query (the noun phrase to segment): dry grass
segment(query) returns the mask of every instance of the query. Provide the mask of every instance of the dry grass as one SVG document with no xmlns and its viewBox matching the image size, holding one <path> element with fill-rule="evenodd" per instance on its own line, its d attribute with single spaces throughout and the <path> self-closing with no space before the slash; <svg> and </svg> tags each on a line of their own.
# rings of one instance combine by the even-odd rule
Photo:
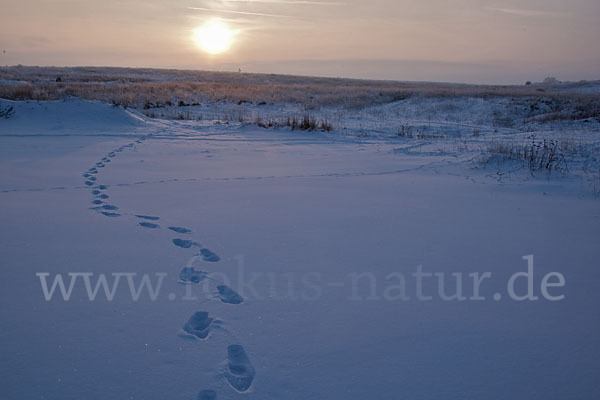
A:
<svg viewBox="0 0 600 400">
<path fill-rule="evenodd" d="M 293 131 L 297 130 L 304 131 L 316 131 L 329 132 L 333 130 L 333 124 L 326 119 L 318 119 L 308 114 L 301 117 L 295 116 L 277 119 L 270 119 L 264 120 L 259 117 L 253 122 L 258 126 L 264 128 L 273 128 L 288 127 Z M 246 120 L 241 122 L 247 122 Z"/>
<path fill-rule="evenodd" d="M 600 117 L 600 95 L 567 94 L 554 90 L 553 86 L 497 86 L 357 80 L 351 79 L 301 77 L 296 76 L 214 72 L 144 69 L 80 67 L 76 68 L 33 67 L 0 67 L 0 79 L 24 81 L 28 84 L 13 86 L 0 85 L 0 98 L 16 100 L 41 100 L 58 99 L 74 96 L 90 100 L 98 100 L 133 108 L 146 109 L 174 105 L 190 105 L 205 102 L 229 101 L 238 103 L 249 102 L 256 104 L 279 103 L 299 103 L 308 111 L 328 106 L 340 106 L 350 109 L 354 109 L 401 100 L 413 96 L 438 97 L 482 97 L 497 96 L 518 98 L 543 96 L 552 99 L 563 106 L 567 102 L 580 111 L 579 115 Z M 556 118 L 561 118 L 565 116 L 558 111 Z M 57 77 L 63 82 L 56 82 Z"/>
<path fill-rule="evenodd" d="M 420 129 L 415 129 L 409 125 L 401 125 L 396 135 L 402 137 L 410 138 L 422 140 L 435 139 L 439 139 L 444 138 L 447 136 L 438 132 L 426 132 Z"/>
<path fill-rule="evenodd" d="M 558 141 L 545 139 L 537 141 L 535 135 L 531 135 L 529 144 L 523 144 L 512 142 L 501 143 L 495 142 L 490 144 L 488 148 L 488 153 L 492 155 L 500 155 L 509 159 L 522 161 L 532 172 L 537 171 L 550 171 L 568 172 L 567 162 L 562 150 L 565 146 Z"/>
<path fill-rule="evenodd" d="M 11 106 L 4 106 L 0 105 L 0 119 L 7 119 L 12 117 L 15 113 L 14 108 Z"/>
</svg>

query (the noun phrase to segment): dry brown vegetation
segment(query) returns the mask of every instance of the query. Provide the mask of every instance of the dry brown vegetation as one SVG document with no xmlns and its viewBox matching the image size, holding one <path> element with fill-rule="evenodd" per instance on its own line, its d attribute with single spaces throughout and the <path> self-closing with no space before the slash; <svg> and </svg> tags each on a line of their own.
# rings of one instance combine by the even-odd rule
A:
<svg viewBox="0 0 600 400">
<path fill-rule="evenodd" d="M 342 106 L 346 108 L 359 108 L 401 100 L 414 95 L 429 97 L 458 97 L 473 96 L 478 97 L 499 96 L 520 98 L 525 97 L 542 97 L 551 99 L 559 106 L 554 118 L 563 119 L 560 111 L 566 104 L 580 111 L 579 116 L 591 117 L 600 115 L 600 95 L 565 93 L 564 86 L 556 85 L 498 86 L 358 80 L 354 79 L 297 77 L 299 76 L 173 70 L 81 67 L 72 68 L 15 66 L 0 68 L 0 79 L 24 81 L 21 85 L 0 85 L 0 98 L 15 100 L 50 100 L 74 96 L 90 100 L 98 100 L 119 105 L 141 109 L 224 101 L 259 104 L 274 103 L 294 103 L 303 105 L 307 110 L 324 106 Z M 59 76 L 61 82 L 55 82 Z"/>
<path fill-rule="evenodd" d="M 534 134 L 532 135 L 528 144 L 509 142 L 504 143 L 494 142 L 490 143 L 487 151 L 491 154 L 501 155 L 510 159 L 522 161 L 526 164 L 530 171 L 539 171 L 544 170 L 549 172 L 553 171 L 568 172 L 567 162 L 563 150 L 565 145 L 558 141 L 549 139 L 537 140 Z"/>
</svg>

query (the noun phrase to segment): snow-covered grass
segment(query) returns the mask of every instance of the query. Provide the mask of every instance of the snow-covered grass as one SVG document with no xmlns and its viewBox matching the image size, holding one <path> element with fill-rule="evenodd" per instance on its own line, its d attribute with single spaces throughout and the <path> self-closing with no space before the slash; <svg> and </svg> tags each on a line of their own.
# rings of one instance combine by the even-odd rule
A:
<svg viewBox="0 0 600 400">
<path fill-rule="evenodd" d="M 187 121 L 204 125 L 213 123 L 256 126 L 267 129 L 333 132 L 338 135 L 365 138 L 394 138 L 401 141 L 418 142 L 420 151 L 441 151 L 454 154 L 482 154 L 481 162 L 489 166 L 489 159 L 523 159 L 532 155 L 527 151 L 532 134 L 541 143 L 560 143 L 560 171 L 593 177 L 598 166 L 597 138 L 600 115 L 600 96 L 589 91 L 596 82 L 538 84 L 518 86 L 488 86 L 424 83 L 391 82 L 230 73 L 110 68 L 56 68 L 13 67 L 0 69 L 0 77 L 27 83 L 19 85 L 0 85 L 0 97 L 33 100 L 68 99 L 74 96 L 85 99 L 100 101 L 128 109 L 138 116 L 161 120 Z M 564 143 L 580 143 L 568 152 L 563 151 Z M 17 115 L 4 126 L 20 126 Z M 95 127 L 102 125 L 102 117 L 97 119 Z M 56 116 L 45 123 L 56 124 Z M 538 170 L 531 162 L 528 168 L 533 171 Z M 550 171 L 557 161 L 552 158 Z M 6 102 L 5 109 L 13 106 Z"/>
<path fill-rule="evenodd" d="M 564 172 L 568 172 L 568 167 L 566 159 L 562 149 L 565 145 L 553 140 L 536 141 L 535 136 L 531 135 L 531 142 L 526 145 L 518 143 L 491 143 L 487 151 L 493 155 L 500 155 L 507 158 L 525 162 L 530 171 L 541 171 L 545 170 L 549 172 L 555 171 Z"/>
</svg>

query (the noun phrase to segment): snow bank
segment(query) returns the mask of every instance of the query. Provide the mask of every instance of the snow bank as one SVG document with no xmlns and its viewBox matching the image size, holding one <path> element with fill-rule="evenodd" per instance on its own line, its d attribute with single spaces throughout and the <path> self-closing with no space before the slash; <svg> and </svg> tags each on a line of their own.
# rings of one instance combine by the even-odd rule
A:
<svg viewBox="0 0 600 400">
<path fill-rule="evenodd" d="M 144 126 L 144 119 L 119 107 L 96 101 L 88 101 L 76 98 L 54 101 L 19 101 L 0 100 L 0 135 L 66 135 L 125 134 Z"/>
</svg>

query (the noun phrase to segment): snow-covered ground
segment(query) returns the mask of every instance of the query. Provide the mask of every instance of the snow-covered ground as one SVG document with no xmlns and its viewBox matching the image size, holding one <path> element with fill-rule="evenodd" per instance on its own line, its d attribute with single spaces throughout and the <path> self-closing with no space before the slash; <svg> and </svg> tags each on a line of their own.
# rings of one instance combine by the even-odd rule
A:
<svg viewBox="0 0 600 400">
<path fill-rule="evenodd" d="M 597 310 L 600 299 L 600 214 L 599 125 L 597 119 L 539 124 L 516 114 L 511 124 L 493 124 L 480 116 L 490 111 L 488 102 L 466 98 L 454 107 L 467 110 L 457 121 L 449 99 L 408 99 L 355 112 L 327 109 L 322 116 L 338 114 L 345 127 L 329 132 L 267 129 L 218 117 L 178 121 L 150 118 L 109 105 L 73 99 L 50 102 L 0 102 L 7 118 L 0 118 L 0 256 L 3 278 L 0 294 L 0 396 L 5 399 L 365 399 L 595 399 L 600 395 L 600 320 Z M 540 142 L 555 140 L 568 168 L 530 170 L 526 161 L 494 149 Z M 94 301 L 88 296 L 104 273 L 109 294 L 100 286 Z M 264 118 L 279 118 L 277 106 L 265 105 Z M 64 279 L 67 301 L 58 285 L 50 295 L 57 273 Z M 147 275 L 153 290 L 134 293 Z M 462 283 L 459 299 L 446 298 L 457 293 L 457 280 Z M 510 278 L 531 268 L 531 277 Z M 530 289 L 533 300 L 516 300 Z"/>
</svg>

